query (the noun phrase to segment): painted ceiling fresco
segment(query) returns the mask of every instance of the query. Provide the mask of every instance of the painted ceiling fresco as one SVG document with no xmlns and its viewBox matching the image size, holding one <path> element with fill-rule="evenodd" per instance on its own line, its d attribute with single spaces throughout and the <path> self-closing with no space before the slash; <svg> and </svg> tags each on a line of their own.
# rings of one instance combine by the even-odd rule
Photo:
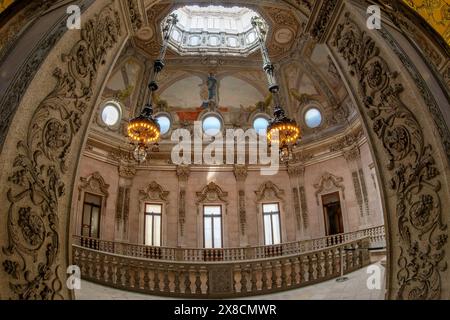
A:
<svg viewBox="0 0 450 320">
<path fill-rule="evenodd" d="M 0 0 L 0 13 L 4 11 L 8 6 L 12 4 L 15 0 Z"/>
<path fill-rule="evenodd" d="M 407 5 L 413 9 L 425 19 L 444 39 L 450 46 L 450 1 L 446 0 L 403 0 Z"/>
</svg>

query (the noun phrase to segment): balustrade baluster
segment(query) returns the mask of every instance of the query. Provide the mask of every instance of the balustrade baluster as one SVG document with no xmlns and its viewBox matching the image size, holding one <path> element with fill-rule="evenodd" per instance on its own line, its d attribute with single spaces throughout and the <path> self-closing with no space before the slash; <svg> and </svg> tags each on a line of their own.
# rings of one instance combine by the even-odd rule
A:
<svg viewBox="0 0 450 320">
<path fill-rule="evenodd" d="M 235 265 L 234 269 L 233 270 L 233 288 L 235 293 L 240 293 L 242 289 L 242 273 L 240 265 Z"/>
<path fill-rule="evenodd" d="M 259 291 L 263 290 L 263 268 L 261 264 L 259 263 L 258 262 L 255 266 L 254 271 L 256 276 L 256 280 L 255 287 L 256 291 Z"/>
<path fill-rule="evenodd" d="M 152 265 L 149 271 L 148 270 L 149 284 L 149 290 L 152 291 L 156 291 L 157 289 L 156 290 L 157 285 L 156 285 L 158 280 L 157 279 L 157 272 L 156 268 Z"/>
<path fill-rule="evenodd" d="M 200 268 L 200 272 L 199 276 L 200 282 L 200 292 L 203 296 L 204 295 L 208 294 L 208 270 L 204 266 Z"/>
</svg>

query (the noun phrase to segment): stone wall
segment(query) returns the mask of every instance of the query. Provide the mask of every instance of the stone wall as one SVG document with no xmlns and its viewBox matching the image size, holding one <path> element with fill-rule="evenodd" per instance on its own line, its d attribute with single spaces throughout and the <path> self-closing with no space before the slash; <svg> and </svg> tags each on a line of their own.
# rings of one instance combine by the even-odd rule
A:
<svg viewBox="0 0 450 320">
<path fill-rule="evenodd" d="M 378 184 L 373 165 L 373 161 L 366 141 L 360 146 L 362 169 L 367 192 L 368 210 L 363 212 L 367 217 L 362 216 L 353 181 L 351 167 L 343 155 L 338 155 L 322 161 L 311 161 L 305 166 L 304 177 L 305 194 L 295 199 L 288 171 L 283 167 L 275 176 L 262 176 L 256 167 L 244 167 L 246 175 L 241 185 L 237 180 L 234 166 L 209 168 L 205 167 L 191 167 L 185 185 L 185 219 L 182 233 L 180 229 L 180 218 L 178 213 L 180 205 L 180 184 L 176 166 L 166 166 L 138 168 L 130 184 L 129 216 L 127 222 L 128 232 L 124 235 L 118 231 L 116 212 L 120 181 L 118 166 L 93 157 L 87 151 L 82 158 L 80 166 L 80 178 L 78 183 L 82 184 L 81 178 L 87 178 L 97 172 L 104 180 L 105 184 L 109 185 L 106 206 L 102 211 L 101 238 L 107 240 L 122 240 L 138 244 L 143 244 L 143 220 L 142 193 L 155 181 L 167 194 L 164 204 L 163 232 L 162 237 L 164 246 L 203 247 L 203 238 L 201 225 L 202 219 L 198 194 L 211 182 L 218 186 L 225 195 L 225 202 L 219 200 L 214 203 L 224 203 L 223 222 L 223 238 L 225 247 L 254 246 L 263 244 L 261 208 L 257 205 L 262 201 L 258 194 L 264 184 L 268 182 L 265 188 L 276 188 L 278 193 L 272 200 L 280 203 L 282 227 L 282 242 L 291 242 L 309 238 L 325 237 L 325 227 L 321 196 L 336 191 L 340 191 L 345 233 L 383 224 L 383 214 L 381 210 L 379 194 L 374 184 Z M 79 196 L 79 187 L 77 187 L 72 206 L 73 213 L 72 234 L 80 235 L 83 196 Z M 297 223 L 296 210 L 301 210 L 303 218 L 307 218 L 308 224 Z M 244 191 L 245 204 L 239 201 L 239 189 Z M 241 205 L 245 211 L 245 224 L 241 220 Z M 161 198 L 155 197 L 155 202 L 161 202 Z M 295 205 L 296 200 L 300 202 L 297 209 Z M 331 183 L 334 178 L 337 184 Z"/>
</svg>

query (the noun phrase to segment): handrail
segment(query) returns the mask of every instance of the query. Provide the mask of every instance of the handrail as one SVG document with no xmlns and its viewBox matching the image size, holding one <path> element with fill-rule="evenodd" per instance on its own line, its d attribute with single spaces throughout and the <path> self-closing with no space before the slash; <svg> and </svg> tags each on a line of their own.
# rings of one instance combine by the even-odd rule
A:
<svg viewBox="0 0 450 320">
<path fill-rule="evenodd" d="M 247 296 L 277 292 L 297 288 L 327 280 L 340 276 L 341 268 L 345 274 L 368 265 L 370 261 L 368 248 L 371 237 L 367 236 L 359 239 L 348 241 L 317 250 L 309 251 L 298 254 L 285 255 L 280 257 L 260 258 L 250 260 L 213 262 L 201 261 L 168 261 L 126 256 L 73 245 L 73 263 L 80 267 L 83 279 L 116 288 L 156 295 L 189 298 L 221 298 Z"/>
<path fill-rule="evenodd" d="M 369 237 L 371 245 L 385 243 L 385 235 L 384 226 L 378 226 L 357 231 L 319 238 L 286 243 L 278 245 L 214 249 L 192 248 L 156 247 L 120 242 L 103 240 L 92 238 L 77 236 L 73 237 L 73 244 L 82 247 L 125 256 L 166 261 L 204 262 L 223 261 L 242 261 L 286 256 L 310 251 L 314 251 L 329 247 L 365 237 Z"/>
</svg>

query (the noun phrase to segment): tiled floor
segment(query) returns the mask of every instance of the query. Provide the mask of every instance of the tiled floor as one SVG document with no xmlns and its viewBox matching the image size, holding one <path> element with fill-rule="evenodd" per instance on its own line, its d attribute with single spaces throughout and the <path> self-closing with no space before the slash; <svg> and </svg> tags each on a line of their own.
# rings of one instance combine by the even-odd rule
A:
<svg viewBox="0 0 450 320">
<path fill-rule="evenodd" d="M 370 276 L 367 272 L 367 268 L 361 269 L 345 276 L 349 279 L 344 282 L 338 282 L 334 279 L 319 284 L 280 293 L 273 294 L 248 298 L 250 300 L 320 300 L 324 299 L 333 300 L 384 300 L 384 287 L 385 281 L 384 268 L 378 263 L 373 265 L 380 267 L 382 283 L 380 291 L 376 289 L 370 290 L 367 286 L 367 281 Z M 76 292 L 77 299 L 82 300 L 159 300 L 167 298 L 129 292 L 110 288 L 84 281 L 82 283 L 82 289 Z"/>
</svg>

